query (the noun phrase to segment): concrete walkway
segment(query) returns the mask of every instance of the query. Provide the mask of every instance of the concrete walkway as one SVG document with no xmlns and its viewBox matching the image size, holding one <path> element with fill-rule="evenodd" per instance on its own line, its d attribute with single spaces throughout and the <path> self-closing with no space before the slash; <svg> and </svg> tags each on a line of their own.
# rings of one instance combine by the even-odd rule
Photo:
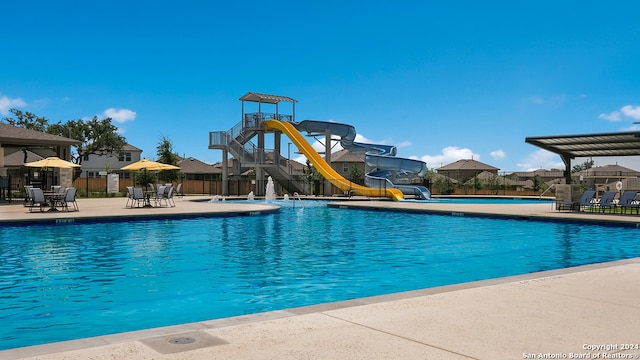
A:
<svg viewBox="0 0 640 360">
<path fill-rule="evenodd" d="M 0 351 L 0 359 L 345 359 L 508 359 L 585 358 L 638 358 L 640 341 L 640 258 L 449 286 L 279 311 L 92 338 L 39 346 Z M 153 216 L 189 216 L 195 214 L 223 215 L 226 211 L 240 215 L 273 210 L 271 205 L 191 202 L 188 198 L 178 199 L 176 208 L 124 209 L 125 199 L 79 199 L 80 213 L 58 214 L 31 214 L 18 205 L 0 206 L 0 221 L 12 222 L 31 217 L 55 221 L 56 217 L 72 217 L 78 221 L 85 217 L 126 216 L 131 214 Z M 338 207 L 362 206 L 401 211 L 454 213 L 458 216 L 510 216 L 584 220 L 638 224 L 640 216 L 561 213 L 554 211 L 548 203 L 514 205 L 451 205 L 432 207 L 439 204 L 397 203 L 386 201 L 353 201 L 333 204 Z"/>
</svg>

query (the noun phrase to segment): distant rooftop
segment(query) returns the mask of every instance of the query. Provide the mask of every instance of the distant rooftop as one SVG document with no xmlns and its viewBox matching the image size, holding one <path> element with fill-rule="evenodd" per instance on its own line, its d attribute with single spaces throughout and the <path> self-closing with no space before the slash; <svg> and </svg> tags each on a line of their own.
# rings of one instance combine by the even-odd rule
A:
<svg viewBox="0 0 640 360">
<path fill-rule="evenodd" d="M 465 170 L 476 170 L 485 171 L 483 170 L 493 171 L 500 170 L 497 168 L 472 159 L 462 159 L 464 160 L 459 160 L 455 162 L 444 166 L 437 169 L 437 171 Z"/>
</svg>

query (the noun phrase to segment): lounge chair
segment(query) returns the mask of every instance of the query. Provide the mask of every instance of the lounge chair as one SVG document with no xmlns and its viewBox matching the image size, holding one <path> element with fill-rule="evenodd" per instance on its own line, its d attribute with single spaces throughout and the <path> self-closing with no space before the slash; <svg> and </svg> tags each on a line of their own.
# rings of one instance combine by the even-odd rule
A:
<svg viewBox="0 0 640 360">
<path fill-rule="evenodd" d="M 66 210 L 64 211 L 69 211 L 69 204 L 73 205 L 74 211 L 79 211 L 79 208 L 77 204 L 76 197 L 76 189 L 74 188 L 66 188 L 64 195 L 60 202 L 60 206 Z"/>
<path fill-rule="evenodd" d="M 24 206 L 30 206 L 32 203 L 32 196 L 33 198 L 32 192 L 33 186 L 31 185 L 26 185 L 24 186 L 25 192 Z"/>
<path fill-rule="evenodd" d="M 617 196 L 617 191 L 606 191 L 602 196 L 599 201 L 597 205 L 599 211 L 604 212 L 605 209 L 613 209 L 613 210 L 615 214 L 617 204 L 614 201 L 616 194 Z"/>
<path fill-rule="evenodd" d="M 585 190 L 581 196 L 579 202 L 569 201 L 563 201 L 557 204 L 557 210 L 567 210 L 578 211 L 583 210 L 587 207 L 591 208 L 593 206 L 593 202 L 596 194 L 596 190 Z"/>
<path fill-rule="evenodd" d="M 31 191 L 31 202 L 28 206 L 30 207 L 30 212 L 33 212 L 33 208 L 37 206 L 36 205 L 40 207 L 40 211 L 44 213 L 44 208 L 49 206 L 47 205 L 49 205 L 46 200 L 43 192 L 42 189 L 38 188 L 33 188 L 29 191 Z"/>
<path fill-rule="evenodd" d="M 636 214 L 640 214 L 640 203 L 635 201 L 638 192 L 632 191 L 625 191 L 620 197 L 618 202 L 618 206 L 621 207 L 621 212 L 626 212 L 626 209 L 631 209 L 631 213 L 635 208 Z"/>
</svg>

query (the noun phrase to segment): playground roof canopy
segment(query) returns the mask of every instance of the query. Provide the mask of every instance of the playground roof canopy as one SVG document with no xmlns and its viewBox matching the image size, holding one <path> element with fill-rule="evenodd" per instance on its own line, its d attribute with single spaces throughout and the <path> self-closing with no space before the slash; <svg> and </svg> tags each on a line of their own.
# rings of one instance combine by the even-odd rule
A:
<svg viewBox="0 0 640 360">
<path fill-rule="evenodd" d="M 266 94 L 251 92 L 247 93 L 238 100 L 247 101 L 265 103 L 273 104 L 277 104 L 284 101 L 293 103 L 297 102 L 297 100 L 284 96 Z"/>
</svg>

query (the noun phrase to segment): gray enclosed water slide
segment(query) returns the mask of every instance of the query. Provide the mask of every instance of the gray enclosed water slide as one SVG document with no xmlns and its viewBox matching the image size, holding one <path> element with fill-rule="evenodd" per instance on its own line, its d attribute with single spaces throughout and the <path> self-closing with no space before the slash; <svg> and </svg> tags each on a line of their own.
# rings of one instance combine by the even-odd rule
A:
<svg viewBox="0 0 640 360">
<path fill-rule="evenodd" d="M 419 160 L 395 157 L 397 150 L 395 146 L 377 144 L 355 143 L 356 130 L 353 126 L 345 124 L 310 120 L 305 120 L 299 123 L 292 123 L 298 131 L 313 134 L 325 133 L 327 130 L 333 135 L 339 136 L 341 146 L 350 151 L 357 153 L 365 154 L 365 161 L 367 168 L 373 170 L 365 174 L 365 185 L 370 187 L 383 188 L 391 186 L 397 188 L 407 195 L 413 195 L 423 199 L 428 199 L 432 196 L 425 186 L 404 185 L 393 183 L 399 178 L 413 176 L 421 177 L 427 174 L 427 167 L 425 163 Z"/>
</svg>

